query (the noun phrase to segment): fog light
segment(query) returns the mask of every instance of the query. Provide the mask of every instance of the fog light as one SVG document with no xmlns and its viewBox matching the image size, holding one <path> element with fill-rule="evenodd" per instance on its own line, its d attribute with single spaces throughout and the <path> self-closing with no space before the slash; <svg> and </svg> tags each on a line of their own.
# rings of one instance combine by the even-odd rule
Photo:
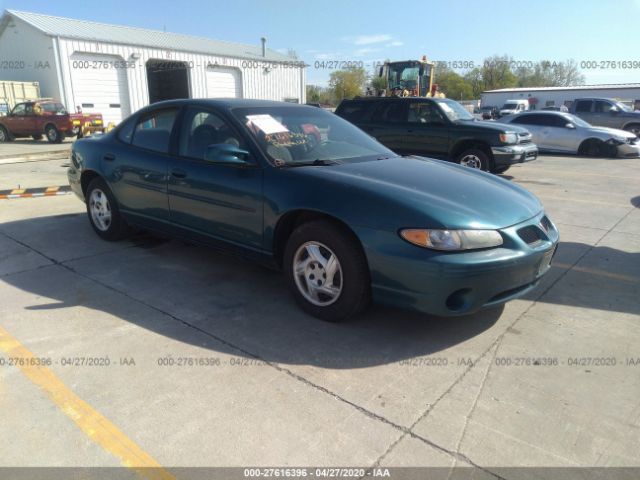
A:
<svg viewBox="0 0 640 480">
<path fill-rule="evenodd" d="M 446 301 L 446 305 L 448 309 L 452 311 L 457 312 L 465 310 L 470 307 L 471 301 L 471 294 L 472 290 L 468 288 L 464 288 L 456 291 L 449 296 Z"/>
</svg>

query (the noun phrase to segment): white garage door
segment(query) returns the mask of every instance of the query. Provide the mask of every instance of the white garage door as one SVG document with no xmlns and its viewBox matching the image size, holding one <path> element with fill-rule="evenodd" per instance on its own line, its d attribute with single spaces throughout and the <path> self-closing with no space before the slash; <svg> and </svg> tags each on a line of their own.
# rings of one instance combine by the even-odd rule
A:
<svg viewBox="0 0 640 480">
<path fill-rule="evenodd" d="M 74 53 L 71 57 L 70 65 L 73 95 L 75 103 L 74 107 L 81 106 L 84 113 L 101 113 L 106 125 L 110 122 L 117 124 L 131 113 L 129 100 L 127 80 L 127 71 L 124 67 L 122 57 L 98 54 Z"/>
<path fill-rule="evenodd" d="M 207 69 L 206 75 L 207 87 L 207 94 L 208 98 L 242 98 L 242 91 L 241 74 L 238 69 L 230 68 L 222 68 L 216 67 Z"/>
</svg>

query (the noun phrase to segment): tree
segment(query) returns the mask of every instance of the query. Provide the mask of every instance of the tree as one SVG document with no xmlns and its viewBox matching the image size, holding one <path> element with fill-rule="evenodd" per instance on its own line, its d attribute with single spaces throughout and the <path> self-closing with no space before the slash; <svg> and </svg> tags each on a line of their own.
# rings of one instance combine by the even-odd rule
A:
<svg viewBox="0 0 640 480">
<path fill-rule="evenodd" d="M 580 73 L 577 63 L 573 60 L 569 60 L 562 62 L 556 62 L 544 60 L 536 63 L 531 67 L 519 67 L 515 71 L 519 87 L 542 87 L 569 86 L 583 84 L 585 80 L 584 76 Z"/>
<path fill-rule="evenodd" d="M 474 99 L 474 92 L 470 83 L 468 82 L 461 76 L 450 69 L 445 67 L 438 67 L 435 72 L 435 82 L 438 86 L 438 90 L 442 92 L 449 98 L 457 100 Z"/>
<path fill-rule="evenodd" d="M 338 102 L 346 98 L 351 98 L 361 94 L 366 84 L 367 78 L 364 68 L 358 67 L 349 68 L 335 71 L 330 74 L 329 87 L 332 91 L 334 100 Z"/>
<path fill-rule="evenodd" d="M 306 94 L 307 102 L 312 103 L 318 103 L 322 105 L 331 104 L 333 103 L 332 92 L 328 89 L 320 86 L 314 85 L 306 85 Z"/>
</svg>

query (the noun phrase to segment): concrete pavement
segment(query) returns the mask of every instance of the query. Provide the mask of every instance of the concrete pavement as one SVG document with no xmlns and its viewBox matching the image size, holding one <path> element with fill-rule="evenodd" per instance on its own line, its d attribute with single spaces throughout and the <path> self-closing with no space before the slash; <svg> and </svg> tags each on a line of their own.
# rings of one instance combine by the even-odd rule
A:
<svg viewBox="0 0 640 480">
<path fill-rule="evenodd" d="M 440 318 L 375 307 L 348 324 L 326 324 L 303 314 L 291 299 L 281 275 L 201 247 L 143 234 L 117 244 L 100 241 L 91 230 L 82 205 L 74 196 L 0 201 L 0 324 L 9 339 L 43 360 L 56 380 L 43 385 L 30 380 L 31 370 L 8 364 L 12 350 L 0 351 L 1 466 L 117 466 L 146 454 L 178 479 L 194 474 L 175 467 L 212 466 L 346 466 L 477 467 L 474 478 L 547 478 L 541 467 L 640 467 L 640 226 L 640 161 L 541 156 L 538 161 L 512 168 L 505 176 L 538 194 L 560 230 L 562 240 L 552 270 L 535 292 L 504 307 L 461 318 Z M 68 413 L 75 400 L 60 404 L 55 389 L 68 389 L 121 433 L 105 442 L 99 435 L 105 425 Z M 118 450 L 119 442 L 131 441 L 142 453 L 132 459 Z M 29 178 L 28 172 L 11 167 L 12 179 Z M 616 470 L 592 470 L 611 479 Z M 51 164 L 51 179 L 65 176 Z M 505 467 L 532 467 L 508 472 Z M 89 479 L 103 474 L 92 469 Z"/>
</svg>

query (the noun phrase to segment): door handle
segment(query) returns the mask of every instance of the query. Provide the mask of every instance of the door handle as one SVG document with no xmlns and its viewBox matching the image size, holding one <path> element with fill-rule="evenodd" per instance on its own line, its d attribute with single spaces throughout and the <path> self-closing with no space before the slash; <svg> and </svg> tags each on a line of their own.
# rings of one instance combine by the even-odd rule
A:
<svg viewBox="0 0 640 480">
<path fill-rule="evenodd" d="M 188 175 L 187 174 L 184 170 L 178 169 L 174 169 L 171 171 L 171 175 L 177 178 L 184 178 Z"/>
<path fill-rule="evenodd" d="M 111 161 L 115 160 L 115 155 L 110 153 L 106 153 L 108 154 L 104 154 L 103 159 L 107 161 Z"/>
</svg>

